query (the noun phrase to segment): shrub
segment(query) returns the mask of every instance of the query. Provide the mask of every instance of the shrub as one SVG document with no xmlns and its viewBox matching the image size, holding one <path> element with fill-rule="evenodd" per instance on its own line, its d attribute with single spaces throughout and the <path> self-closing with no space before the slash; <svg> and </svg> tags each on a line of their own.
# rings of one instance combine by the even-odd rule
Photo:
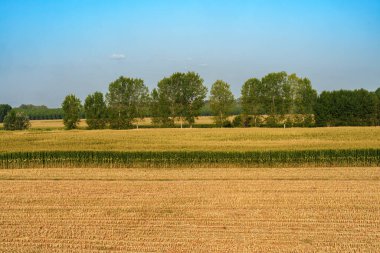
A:
<svg viewBox="0 0 380 253">
<path fill-rule="evenodd" d="M 4 119 L 4 129 L 7 130 L 22 130 L 27 129 L 30 127 L 30 123 L 29 119 L 25 114 L 21 112 L 17 112 L 13 110 L 11 110 Z"/>
</svg>

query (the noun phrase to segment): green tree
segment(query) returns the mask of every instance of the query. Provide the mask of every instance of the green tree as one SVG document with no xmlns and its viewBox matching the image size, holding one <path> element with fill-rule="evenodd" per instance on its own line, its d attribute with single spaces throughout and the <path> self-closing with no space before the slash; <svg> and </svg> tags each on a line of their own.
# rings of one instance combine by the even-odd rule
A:
<svg viewBox="0 0 380 253">
<path fill-rule="evenodd" d="M 219 80 L 217 80 L 212 86 L 210 93 L 211 93 L 210 100 L 210 106 L 212 111 L 214 115 L 214 120 L 216 124 L 222 127 L 231 110 L 234 103 L 235 102 L 234 97 L 230 89 L 230 85 L 227 83 L 223 81 Z"/>
<path fill-rule="evenodd" d="M 128 78 L 122 76 L 116 80 L 109 85 L 109 91 L 106 96 L 106 100 L 108 105 L 110 115 L 110 127 L 114 129 L 126 129 L 132 127 L 132 123 L 139 119 L 144 118 L 148 114 L 149 100 L 149 92 L 142 79 L 138 79 Z"/>
<path fill-rule="evenodd" d="M 315 105 L 317 98 L 317 91 L 312 88 L 310 79 L 304 78 L 299 78 L 296 74 L 292 74 L 288 77 L 288 81 L 291 86 L 292 98 L 293 102 L 292 106 L 291 113 L 300 114 L 313 114 Z"/>
<path fill-rule="evenodd" d="M 291 93 L 291 86 L 288 81 L 288 77 L 286 72 L 280 72 L 276 73 L 270 73 L 264 77 L 263 77 L 261 81 L 263 86 L 263 94 L 262 99 L 266 113 L 272 116 L 277 115 L 283 115 L 290 112 L 291 105 L 292 100 Z"/>
<path fill-rule="evenodd" d="M 84 109 L 85 113 L 86 121 L 90 129 L 103 129 L 106 127 L 107 119 L 107 109 L 106 104 L 104 100 L 103 94 L 100 92 L 95 92 L 95 93 L 88 95 L 86 99 L 85 98 Z"/>
<path fill-rule="evenodd" d="M 138 130 L 139 126 L 139 121 L 142 120 L 149 115 L 150 105 L 150 100 L 151 100 L 148 88 L 142 83 L 140 81 L 135 87 L 134 91 L 131 97 L 132 97 L 132 102 L 130 106 L 132 107 L 133 115 L 133 120 L 136 124 L 136 127 Z"/>
<path fill-rule="evenodd" d="M 12 107 L 10 105 L 6 104 L 0 104 L 0 123 L 2 123 L 5 117 L 8 113 L 8 112 L 12 110 Z"/>
<path fill-rule="evenodd" d="M 376 94 L 378 99 L 377 100 L 377 124 L 375 125 L 380 125 L 380 88 L 379 88 L 375 91 L 375 95 Z"/>
<path fill-rule="evenodd" d="M 380 98 L 380 88 L 378 88 L 375 92 L 378 97 Z"/>
<path fill-rule="evenodd" d="M 29 119 L 24 113 L 20 112 L 16 112 L 15 110 L 12 110 L 5 116 L 4 121 L 4 129 L 7 130 L 22 130 L 27 129 L 30 127 L 30 123 Z"/>
<path fill-rule="evenodd" d="M 63 121 L 66 129 L 68 129 L 68 130 L 77 128 L 80 120 L 81 112 L 81 108 L 82 108 L 80 99 L 75 96 L 75 95 L 71 94 L 66 96 L 62 104 L 62 108 L 64 113 Z"/>
<path fill-rule="evenodd" d="M 164 78 L 158 83 L 157 96 L 157 102 L 160 107 L 161 121 L 166 122 L 170 124 L 174 124 L 175 119 L 180 120 L 182 129 L 183 121 L 187 121 L 191 125 L 195 122 L 195 118 L 199 116 L 202 107 L 207 93 L 207 89 L 203 84 L 203 79 L 197 74 L 193 72 L 186 73 L 175 73 L 168 78 Z"/>
<path fill-rule="evenodd" d="M 152 119 L 152 124 L 156 126 L 174 127 L 174 121 L 166 115 L 168 115 L 168 110 L 167 105 L 163 103 L 167 101 L 163 99 L 160 99 L 160 96 L 157 89 L 156 88 L 152 90 L 151 95 L 150 108 L 150 112 Z"/>
<path fill-rule="evenodd" d="M 327 91 L 323 91 L 318 98 L 315 110 L 316 122 L 318 126 L 352 126 L 375 125 L 377 120 L 377 111 L 378 99 L 375 94 L 363 89 L 358 90 L 349 90 Z"/>
<path fill-rule="evenodd" d="M 297 118 L 301 117 L 302 123 L 304 127 L 307 122 L 308 126 L 312 122 L 308 122 L 314 113 L 314 111 L 317 99 L 317 91 L 312 88 L 311 81 L 306 78 L 299 78 L 296 74 L 292 74 L 288 76 L 288 81 L 291 87 L 292 105 L 289 113 L 293 114 Z"/>
<path fill-rule="evenodd" d="M 261 81 L 256 78 L 252 78 L 247 80 L 242 87 L 241 92 L 241 103 L 243 115 L 243 121 L 246 121 L 249 117 L 249 115 L 253 115 L 254 125 L 257 126 L 257 117 L 261 114 L 265 114 L 264 99 L 265 94 L 264 92 L 264 88 Z M 248 121 L 243 125 L 247 125 Z"/>
</svg>

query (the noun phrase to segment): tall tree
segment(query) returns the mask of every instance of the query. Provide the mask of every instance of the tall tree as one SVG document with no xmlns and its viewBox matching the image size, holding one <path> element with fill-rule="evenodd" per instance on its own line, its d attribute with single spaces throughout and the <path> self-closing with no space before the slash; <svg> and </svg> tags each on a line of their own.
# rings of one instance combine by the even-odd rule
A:
<svg viewBox="0 0 380 253">
<path fill-rule="evenodd" d="M 377 114 L 376 112 L 378 103 L 378 99 L 375 94 L 363 89 L 358 90 L 351 90 L 327 91 L 321 93 L 317 100 L 316 110 L 316 122 L 318 126 L 346 126 L 375 125 L 377 120 Z"/>
<path fill-rule="evenodd" d="M 247 80 L 242 87 L 241 92 L 241 103 L 244 119 L 250 119 L 249 115 L 253 115 L 254 125 L 257 126 L 257 116 L 261 114 L 266 114 L 264 100 L 265 93 L 264 87 L 260 79 L 254 78 L 250 78 L 252 79 Z M 252 123 L 246 122 L 250 125 Z"/>
<path fill-rule="evenodd" d="M 291 111 L 292 113 L 303 114 L 313 114 L 317 98 L 317 91 L 312 88 L 310 80 L 306 78 L 299 78 L 294 74 L 293 74 L 289 76 L 289 81 L 291 82 L 293 99 L 293 107 Z M 294 80 L 294 82 L 291 81 Z"/>
<path fill-rule="evenodd" d="M 291 104 L 291 87 L 288 81 L 288 77 L 286 72 L 279 72 L 277 73 L 270 73 L 264 77 L 263 77 L 261 81 L 263 86 L 263 96 L 262 100 L 267 114 L 273 115 L 283 115 L 290 112 Z"/>
<path fill-rule="evenodd" d="M 165 104 L 166 100 L 162 99 L 159 94 L 158 90 L 156 88 L 152 90 L 151 95 L 150 108 L 150 112 L 152 119 L 152 124 L 158 126 L 173 127 L 174 125 L 174 120 L 172 120 L 169 116 L 168 118 L 169 112 L 169 110 L 167 105 Z"/>
<path fill-rule="evenodd" d="M 380 98 L 380 88 L 378 88 L 375 92 L 378 97 Z"/>
<path fill-rule="evenodd" d="M 66 96 L 62 104 L 62 108 L 64 113 L 63 121 L 66 129 L 68 129 L 68 130 L 77 128 L 80 120 L 81 108 L 81 102 L 79 98 L 72 94 Z"/>
<path fill-rule="evenodd" d="M 207 89 L 203 84 L 203 79 L 197 74 L 193 72 L 186 73 L 175 73 L 171 76 L 163 79 L 159 82 L 157 91 L 158 95 L 158 103 L 160 107 L 162 121 L 174 123 L 175 119 L 180 120 L 182 129 L 183 122 L 187 121 L 191 127 L 194 122 L 196 117 L 199 116 L 200 110 L 203 105 L 207 93 Z"/>
<path fill-rule="evenodd" d="M 116 129 L 124 129 L 131 128 L 133 123 L 136 118 L 143 118 L 147 114 L 147 110 L 149 98 L 149 93 L 148 88 L 144 85 L 144 81 L 141 79 L 128 78 L 122 76 L 116 80 L 109 85 L 109 91 L 106 95 L 106 100 L 109 108 L 110 118 L 110 127 Z"/>
<path fill-rule="evenodd" d="M 301 121 L 302 125 L 305 126 L 305 124 L 311 124 L 312 122 L 314 111 L 317 99 L 317 91 L 312 88 L 310 79 L 304 78 L 299 78 L 296 74 L 292 74 L 288 76 L 288 83 L 290 84 L 292 97 L 292 105 L 290 109 L 289 113 L 293 114 L 294 118 L 299 119 L 296 121 Z M 306 119 L 311 119 L 308 123 Z"/>
<path fill-rule="evenodd" d="M 210 93 L 211 93 L 210 100 L 210 106 L 212 111 L 214 115 L 214 120 L 216 124 L 222 127 L 225 121 L 229 114 L 234 103 L 235 102 L 234 97 L 230 89 L 230 85 L 227 83 L 223 81 L 219 80 L 217 80 L 212 86 Z"/>
<path fill-rule="evenodd" d="M 380 125 L 380 88 L 379 88 L 375 91 L 375 95 L 376 94 L 378 99 L 377 100 L 377 124 L 375 125 Z"/>
<path fill-rule="evenodd" d="M 10 105 L 6 104 L 0 104 L 0 123 L 2 123 L 5 117 L 8 113 L 9 112 L 13 109 L 12 108 Z"/>
<path fill-rule="evenodd" d="M 107 119 L 107 109 L 105 101 L 102 93 L 100 92 L 95 92 L 95 93 L 88 95 L 86 99 L 85 98 L 84 109 L 85 113 L 86 121 L 90 129 L 103 129 L 106 127 Z"/>
<path fill-rule="evenodd" d="M 150 102 L 150 96 L 148 88 L 142 83 L 140 82 L 136 84 L 134 91 L 131 97 L 132 101 L 131 105 L 133 112 L 133 120 L 136 124 L 136 127 L 138 130 L 139 126 L 139 121 L 144 119 L 144 118 L 148 116 L 150 107 L 149 108 Z"/>
<path fill-rule="evenodd" d="M 4 129 L 7 130 L 22 130 L 26 129 L 30 127 L 30 123 L 29 119 L 24 113 L 20 112 L 16 112 L 15 110 L 12 110 L 5 116 L 4 121 Z"/>
</svg>

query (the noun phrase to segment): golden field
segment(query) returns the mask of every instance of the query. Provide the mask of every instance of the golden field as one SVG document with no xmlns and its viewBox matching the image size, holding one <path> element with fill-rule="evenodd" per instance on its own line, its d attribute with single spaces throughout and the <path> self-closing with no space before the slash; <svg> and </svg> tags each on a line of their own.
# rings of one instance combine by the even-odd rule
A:
<svg viewBox="0 0 380 253">
<path fill-rule="evenodd" d="M 60 169 L 0 170 L 0 252 L 60 252 L 65 251 L 88 252 L 295 252 L 380 252 L 380 205 L 379 168 L 328 168 L 246 169 L 235 168 L 221 169 L 189 169 Z"/>
<path fill-rule="evenodd" d="M 158 129 L 108 130 L 39 130 L 17 131 L 0 131 L 0 152 L 39 151 L 62 150 L 62 151 L 77 150 L 122 151 L 234 151 L 279 150 L 339 149 L 380 148 L 380 127 L 336 127 L 334 128 L 299 128 L 279 129 L 257 128 L 234 128 L 230 129 L 210 128 L 176 129 Z"/>
</svg>

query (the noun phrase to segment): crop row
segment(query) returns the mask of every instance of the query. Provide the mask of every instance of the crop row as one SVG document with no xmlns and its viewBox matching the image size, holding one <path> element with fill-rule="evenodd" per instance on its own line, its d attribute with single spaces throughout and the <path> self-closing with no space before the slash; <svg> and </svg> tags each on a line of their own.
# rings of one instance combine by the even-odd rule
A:
<svg viewBox="0 0 380 253">
<path fill-rule="evenodd" d="M 236 152 L 209 152 L 205 151 L 189 152 L 182 151 L 170 152 L 124 152 L 102 151 L 60 151 L 32 152 L 0 153 L 0 168 L 34 168 L 57 167 L 102 167 L 109 168 L 132 167 L 211 167 L 283 167 L 308 166 L 380 166 L 380 149 L 351 149 L 349 150 L 312 150 L 290 151 Z"/>
</svg>

